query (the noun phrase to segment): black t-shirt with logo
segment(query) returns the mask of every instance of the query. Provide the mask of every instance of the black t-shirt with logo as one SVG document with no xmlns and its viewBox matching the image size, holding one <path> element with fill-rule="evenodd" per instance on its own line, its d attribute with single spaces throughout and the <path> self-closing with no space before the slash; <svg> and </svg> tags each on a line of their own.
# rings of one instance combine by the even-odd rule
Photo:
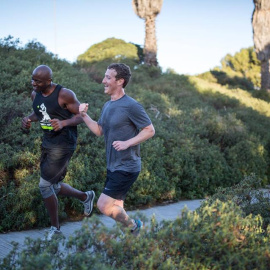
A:
<svg viewBox="0 0 270 270">
<path fill-rule="evenodd" d="M 69 119 L 74 116 L 69 110 L 61 108 L 58 102 L 59 93 L 62 87 L 61 85 L 57 85 L 54 91 L 48 96 L 44 97 L 40 92 L 36 94 L 35 98 L 33 102 L 33 109 L 38 118 L 39 121 L 44 134 L 42 142 L 42 146 L 46 148 L 60 148 L 71 149 L 75 150 L 76 146 L 77 136 L 77 126 L 67 126 L 59 131 L 54 131 L 49 120 L 54 119 L 64 120 Z"/>
</svg>

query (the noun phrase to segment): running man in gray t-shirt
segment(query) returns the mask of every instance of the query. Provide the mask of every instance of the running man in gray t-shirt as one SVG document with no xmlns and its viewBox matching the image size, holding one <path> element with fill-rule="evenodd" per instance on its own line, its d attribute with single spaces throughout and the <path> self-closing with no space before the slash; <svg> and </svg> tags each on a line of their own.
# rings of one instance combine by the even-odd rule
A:
<svg viewBox="0 0 270 270">
<path fill-rule="evenodd" d="M 134 234 L 138 233 L 143 224 L 138 218 L 134 220 L 129 217 L 124 209 L 124 201 L 128 191 L 137 178 L 141 169 L 140 147 L 140 143 L 154 136 L 155 131 L 150 119 L 141 104 L 132 98 L 126 95 L 124 88 L 128 83 L 131 76 L 130 68 L 124 64 L 115 63 L 108 66 L 105 76 L 102 82 L 104 85 L 106 94 L 110 95 L 111 99 L 103 107 L 100 119 L 96 122 L 87 115 L 88 105 L 85 103 L 81 104 L 79 110 L 84 121 L 90 130 L 99 137 L 104 134 L 106 149 L 107 171 L 107 176 L 104 189 L 98 200 L 97 206 L 102 213 L 112 218 L 116 221 L 121 222 L 124 226 L 129 227 Z"/>
</svg>

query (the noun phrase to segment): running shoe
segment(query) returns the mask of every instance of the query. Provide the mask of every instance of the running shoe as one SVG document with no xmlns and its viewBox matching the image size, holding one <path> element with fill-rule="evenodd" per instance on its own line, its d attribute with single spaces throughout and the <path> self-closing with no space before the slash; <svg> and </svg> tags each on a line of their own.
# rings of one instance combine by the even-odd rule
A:
<svg viewBox="0 0 270 270">
<path fill-rule="evenodd" d="M 87 199 L 83 202 L 82 202 L 84 206 L 84 215 L 88 216 L 88 218 L 91 214 L 93 209 L 93 204 L 95 196 L 95 192 L 93 191 L 89 191 L 85 192 L 87 195 Z"/>
<path fill-rule="evenodd" d="M 131 233 L 135 235 L 135 236 L 139 235 L 140 231 L 143 227 L 143 222 L 139 219 L 135 219 L 134 221 L 136 226 L 134 226 L 134 227 L 131 231 Z"/>
<path fill-rule="evenodd" d="M 63 237 L 63 235 L 61 231 L 55 227 L 53 226 L 52 225 L 50 229 L 47 233 L 43 240 L 46 240 L 51 241 L 51 240 L 59 237 Z"/>
</svg>

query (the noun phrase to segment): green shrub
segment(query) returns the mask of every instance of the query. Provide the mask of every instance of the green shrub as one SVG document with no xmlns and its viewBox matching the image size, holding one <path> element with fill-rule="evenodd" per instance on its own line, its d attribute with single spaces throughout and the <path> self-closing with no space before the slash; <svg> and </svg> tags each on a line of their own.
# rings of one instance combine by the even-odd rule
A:
<svg viewBox="0 0 270 270">
<path fill-rule="evenodd" d="M 137 60 L 139 59 L 138 54 L 138 49 L 135 44 L 127 43 L 120 39 L 113 38 L 109 38 L 99 43 L 93 45 L 84 53 L 78 56 L 78 61 L 85 62 L 93 63 L 102 61 L 106 59 L 116 60 L 120 58 L 123 62 L 127 58 L 134 58 L 132 59 Z"/>
<path fill-rule="evenodd" d="M 139 64 L 141 56 L 141 51 L 139 45 L 128 43 L 120 39 L 113 38 L 109 38 L 101 42 L 93 45 L 82 54 L 78 56 L 77 61 L 77 66 L 83 68 L 83 70 L 87 72 L 96 82 L 101 83 L 105 72 L 108 66 L 113 62 L 124 62 L 132 68 Z"/>
<path fill-rule="evenodd" d="M 253 90 L 254 88 L 254 86 L 252 82 L 247 79 L 242 77 L 241 74 L 233 72 L 227 72 L 216 70 L 212 70 L 211 73 L 218 83 L 222 85 L 227 85 L 231 88 L 240 88 L 248 90 Z M 210 78 L 210 82 L 214 80 Z M 205 76 L 201 77 L 204 78 L 205 78 Z M 206 79 L 209 80 L 209 77 Z"/>
<path fill-rule="evenodd" d="M 225 188 L 219 187 L 214 195 L 208 198 L 202 205 L 207 204 L 205 205 L 210 205 L 216 201 L 217 199 L 223 202 L 231 201 L 240 207 L 247 217 L 250 213 L 254 216 L 259 215 L 263 218 L 263 227 L 265 230 L 270 223 L 270 200 L 269 193 L 265 193 L 261 188 L 262 182 L 263 181 L 254 174 L 249 174 L 251 175 L 245 177 L 241 182 L 233 186 Z"/>
<path fill-rule="evenodd" d="M 171 221 L 163 221 L 158 223 L 153 216 L 148 226 L 141 232 L 139 237 L 135 237 L 127 230 L 121 231 L 120 226 L 109 229 L 102 224 L 98 218 L 94 217 L 85 221 L 80 229 L 66 241 L 55 241 L 51 242 L 27 239 L 24 250 L 19 250 L 15 243 L 12 252 L 0 262 L 0 269 L 78 269 L 125 269 L 234 269 L 268 269 L 270 262 L 269 247 L 270 249 L 269 226 L 267 233 L 262 227 L 262 218 L 258 216 L 245 215 L 241 208 L 231 201 L 225 202 L 214 200 L 211 205 L 206 203 L 193 213 L 184 208 L 181 214 L 181 218 Z"/>
<path fill-rule="evenodd" d="M 169 71 L 163 73 L 160 67 L 148 67 L 141 64 L 137 58 L 113 58 L 92 62 L 86 67 L 81 63 L 71 64 L 47 52 L 45 47 L 37 42 L 31 42 L 20 48 L 18 40 L 9 37 L 0 41 L 0 125 L 5 128 L 0 129 L 0 212 L 0 216 L 6 217 L 0 219 L 0 232 L 47 225 L 49 221 L 38 189 L 40 148 L 42 133 L 38 124 L 33 123 L 29 133 L 21 129 L 21 118 L 31 112 L 31 74 L 36 65 L 45 64 L 52 68 L 54 81 L 75 92 L 80 102 L 87 102 L 89 106 L 89 114 L 94 120 L 98 120 L 104 103 L 110 98 L 104 94 L 104 86 L 96 82 L 103 78 L 106 67 L 114 59 L 130 64 L 132 71 L 131 83 L 125 89 L 127 94 L 136 99 L 144 106 L 151 119 L 156 130 L 155 137 L 141 145 L 142 162 L 142 172 L 127 197 L 125 203 L 129 210 L 144 205 L 151 205 L 165 201 L 178 201 L 185 198 L 201 198 L 214 194 L 217 187 L 227 187 L 239 183 L 244 176 L 254 173 L 263 180 L 263 184 L 269 184 L 270 168 L 269 164 L 270 154 L 270 119 L 270 109 L 268 99 L 254 98 L 253 93 L 240 89 L 234 89 L 194 77 L 179 75 Z M 97 196 L 102 192 L 106 175 L 106 164 L 104 140 L 93 135 L 83 123 L 78 128 L 78 146 L 70 163 L 65 181 L 80 190 L 94 189 Z M 66 218 L 82 218 L 82 205 L 77 200 L 70 198 L 59 198 L 60 206 L 59 213 L 62 220 Z M 18 216 L 21 222 L 12 221 L 13 216 Z M 20 207 L 15 207 L 23 201 Z M 93 72 L 89 70 L 93 65 Z M 132 48 L 138 48 L 134 44 Z"/>
<path fill-rule="evenodd" d="M 199 75 L 199 77 L 210 82 L 216 82 L 222 85 L 228 85 L 229 88 L 240 88 L 248 90 L 254 90 L 254 88 L 259 89 L 260 87 L 260 72 L 261 68 L 260 66 L 260 62 L 257 58 L 256 54 L 253 47 L 248 47 L 250 48 L 242 49 L 234 55 L 227 54 L 222 60 L 221 63 L 221 68 L 217 67 L 210 71 Z"/>
</svg>

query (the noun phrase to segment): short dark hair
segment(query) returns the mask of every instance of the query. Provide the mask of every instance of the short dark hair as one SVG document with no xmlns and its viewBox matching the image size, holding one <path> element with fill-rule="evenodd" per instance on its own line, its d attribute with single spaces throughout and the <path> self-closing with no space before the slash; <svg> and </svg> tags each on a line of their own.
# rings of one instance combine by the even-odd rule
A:
<svg viewBox="0 0 270 270">
<path fill-rule="evenodd" d="M 116 80 L 123 79 L 124 79 L 123 88 L 127 85 L 130 79 L 131 75 L 131 71 L 129 66 L 125 64 L 121 63 L 112 63 L 106 68 L 109 69 L 114 69 L 116 71 L 117 75 L 115 76 L 116 78 Z"/>
</svg>

